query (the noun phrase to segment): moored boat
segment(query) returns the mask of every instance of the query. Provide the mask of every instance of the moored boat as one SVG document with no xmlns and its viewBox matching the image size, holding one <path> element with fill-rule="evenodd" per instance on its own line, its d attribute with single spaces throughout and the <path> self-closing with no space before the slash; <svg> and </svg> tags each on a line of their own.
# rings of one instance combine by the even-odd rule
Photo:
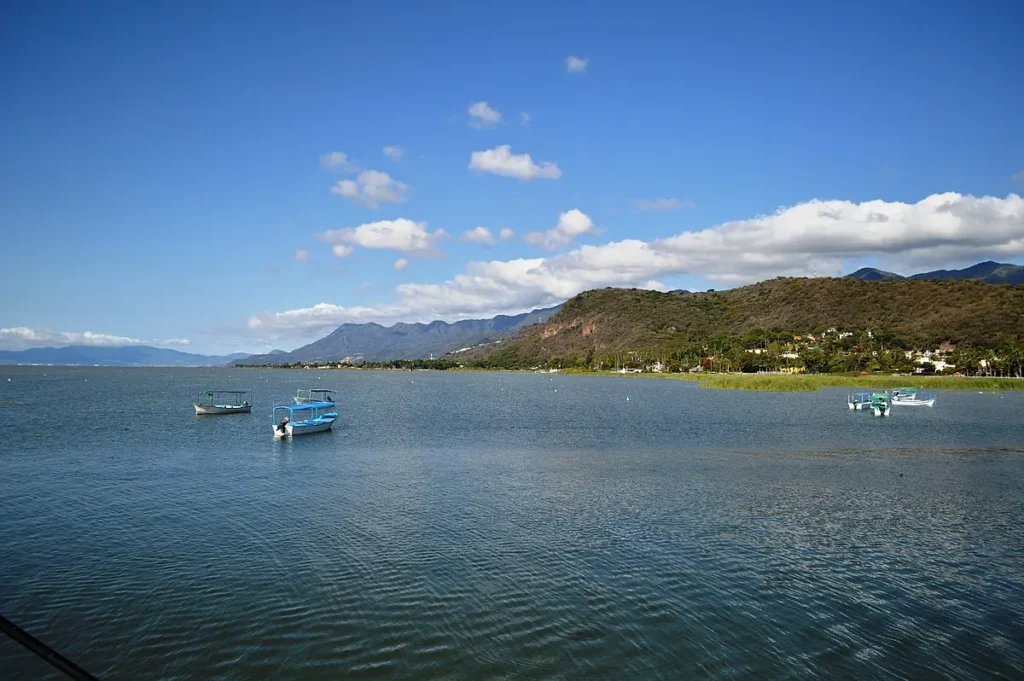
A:
<svg viewBox="0 0 1024 681">
<path fill-rule="evenodd" d="M 293 399 L 295 404 L 307 404 L 319 402 L 334 404 L 336 400 L 334 396 L 336 391 L 329 389 L 299 389 Z"/>
<path fill-rule="evenodd" d="M 869 408 L 871 405 L 871 393 L 856 393 L 848 396 L 848 407 L 852 410 L 861 410 Z"/>
<path fill-rule="evenodd" d="M 338 417 L 336 406 L 333 402 L 310 402 L 304 404 L 275 406 L 273 412 L 273 433 L 275 438 L 290 437 L 319 432 L 330 431 Z"/>
<path fill-rule="evenodd" d="M 935 402 L 935 397 L 926 398 L 919 395 L 916 389 L 910 388 L 898 388 L 891 391 L 892 399 L 893 404 L 912 406 L 925 406 L 932 407 Z"/>
<path fill-rule="evenodd" d="M 218 390 L 202 392 L 193 404 L 196 415 L 216 415 L 246 413 L 250 413 L 252 403 L 251 390 Z"/>
<path fill-rule="evenodd" d="M 875 416 L 890 416 L 892 405 L 890 395 L 886 393 L 875 393 L 871 395 L 870 407 Z"/>
</svg>

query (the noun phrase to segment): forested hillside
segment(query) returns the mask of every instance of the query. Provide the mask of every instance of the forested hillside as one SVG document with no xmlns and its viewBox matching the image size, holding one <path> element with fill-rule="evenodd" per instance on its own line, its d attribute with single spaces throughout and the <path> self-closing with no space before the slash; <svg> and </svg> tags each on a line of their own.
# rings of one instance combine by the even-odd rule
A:
<svg viewBox="0 0 1024 681">
<path fill-rule="evenodd" d="M 566 302 L 549 321 L 526 328 L 513 339 L 467 358 L 480 365 L 518 367 L 562 360 L 588 366 L 628 353 L 664 356 L 701 355 L 725 348 L 743 350 L 807 334 L 820 334 L 830 329 L 849 333 L 838 346 L 852 350 L 868 331 L 875 344 L 887 350 L 930 348 L 947 341 L 962 347 L 991 349 L 1024 336 L 1024 286 L 993 285 L 975 281 L 818 279 L 780 278 L 726 291 L 693 293 L 665 293 L 633 289 L 604 289 L 585 292 Z"/>
</svg>

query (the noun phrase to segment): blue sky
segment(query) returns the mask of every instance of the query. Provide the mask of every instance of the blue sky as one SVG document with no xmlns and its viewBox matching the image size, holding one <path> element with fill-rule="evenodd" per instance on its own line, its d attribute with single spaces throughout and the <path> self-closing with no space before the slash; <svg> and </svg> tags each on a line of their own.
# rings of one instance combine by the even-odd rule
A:
<svg viewBox="0 0 1024 681">
<path fill-rule="evenodd" d="M 1021 262 L 1024 249 L 1024 87 L 1021 3 L 785 3 L 722 3 L 699 8 L 678 3 L 213 3 L 6 3 L 0 11 L 0 150 L 0 226 L 4 242 L 0 344 L 7 347 L 74 342 L 105 342 L 190 340 L 176 346 L 208 353 L 297 347 L 344 321 L 452 319 L 528 309 L 597 285 L 723 287 L 783 274 L 837 274 L 866 262 L 901 269 L 964 265 L 986 258 Z M 458 238 L 478 225 L 490 231 L 493 246 Z M 569 56 L 586 62 L 568 69 Z"/>
</svg>

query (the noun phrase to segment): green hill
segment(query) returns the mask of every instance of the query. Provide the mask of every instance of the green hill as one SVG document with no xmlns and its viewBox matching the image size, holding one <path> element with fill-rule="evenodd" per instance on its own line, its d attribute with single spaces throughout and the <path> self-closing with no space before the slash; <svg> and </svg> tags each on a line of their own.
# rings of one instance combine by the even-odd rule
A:
<svg viewBox="0 0 1024 681">
<path fill-rule="evenodd" d="M 932 348 L 944 341 L 980 348 L 993 348 L 1024 333 L 1024 286 L 995 286 L 978 281 L 915 280 L 885 280 L 780 278 L 726 291 L 694 293 L 665 293 L 633 289 L 605 289 L 585 292 L 571 299 L 545 323 L 530 326 L 508 341 L 468 359 L 484 366 L 530 366 L 556 360 L 590 364 L 594 358 L 619 353 L 641 353 L 666 355 L 714 344 L 734 346 L 792 339 L 793 334 L 819 333 L 833 327 L 840 331 L 873 332 L 874 337 L 883 339 L 890 348 Z"/>
</svg>

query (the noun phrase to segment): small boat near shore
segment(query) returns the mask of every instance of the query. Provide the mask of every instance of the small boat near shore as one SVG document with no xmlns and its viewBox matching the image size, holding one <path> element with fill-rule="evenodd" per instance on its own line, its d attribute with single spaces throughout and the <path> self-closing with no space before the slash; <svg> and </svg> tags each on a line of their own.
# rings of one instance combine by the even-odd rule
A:
<svg viewBox="0 0 1024 681">
<path fill-rule="evenodd" d="M 335 397 L 336 390 L 328 389 L 299 389 L 293 399 L 295 404 L 307 404 L 320 402 L 333 404 L 336 402 Z"/>
<path fill-rule="evenodd" d="M 273 434 L 275 438 L 291 437 L 331 430 L 338 416 L 334 402 L 310 402 L 304 404 L 275 406 L 273 412 Z"/>
<path fill-rule="evenodd" d="M 935 401 L 934 397 L 928 398 L 920 397 L 916 389 L 910 388 L 899 388 L 891 391 L 892 401 L 893 404 L 904 406 L 925 406 L 930 407 L 934 406 Z"/>
<path fill-rule="evenodd" d="M 252 404 L 251 390 L 216 390 L 202 392 L 193 404 L 196 415 L 222 415 L 227 414 L 250 413 Z"/>
<path fill-rule="evenodd" d="M 891 397 L 888 393 L 873 393 L 871 397 L 870 407 L 873 413 L 876 417 L 881 416 L 887 416 L 891 415 L 892 404 Z"/>
<path fill-rule="evenodd" d="M 848 406 L 850 410 L 863 410 L 871 407 L 871 393 L 865 393 L 855 393 L 848 396 Z"/>
</svg>

